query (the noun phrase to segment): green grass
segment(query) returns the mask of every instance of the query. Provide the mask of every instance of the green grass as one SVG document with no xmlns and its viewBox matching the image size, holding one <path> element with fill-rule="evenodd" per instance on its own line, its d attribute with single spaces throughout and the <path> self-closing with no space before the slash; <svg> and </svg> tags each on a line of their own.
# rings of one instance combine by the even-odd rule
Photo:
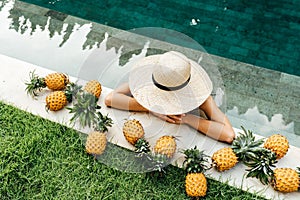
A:
<svg viewBox="0 0 300 200">
<path fill-rule="evenodd" d="M 163 178 L 151 173 L 128 173 L 117 170 L 107 166 L 96 160 L 91 156 L 86 154 L 79 133 L 74 130 L 18 109 L 12 106 L 0 102 L 0 196 L 0 200 L 13 199 L 36 199 L 40 200 L 45 199 L 74 199 L 78 200 L 85 199 L 138 199 L 173 199 L 190 199 L 185 195 L 184 184 L 185 172 L 181 169 L 170 165 L 166 168 L 167 174 Z M 258 196 L 227 185 L 209 178 L 208 183 L 209 190 L 205 199 L 246 199 L 265 199 Z"/>
</svg>

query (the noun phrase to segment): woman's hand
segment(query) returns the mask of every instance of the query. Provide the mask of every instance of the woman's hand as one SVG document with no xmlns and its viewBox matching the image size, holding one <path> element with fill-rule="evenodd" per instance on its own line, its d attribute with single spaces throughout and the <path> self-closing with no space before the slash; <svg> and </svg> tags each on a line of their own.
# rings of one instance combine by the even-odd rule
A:
<svg viewBox="0 0 300 200">
<path fill-rule="evenodd" d="M 185 114 L 177 115 L 165 115 L 153 112 L 150 113 L 157 117 L 161 119 L 170 123 L 179 124 L 183 123 L 182 122 L 182 118 L 186 115 Z"/>
</svg>

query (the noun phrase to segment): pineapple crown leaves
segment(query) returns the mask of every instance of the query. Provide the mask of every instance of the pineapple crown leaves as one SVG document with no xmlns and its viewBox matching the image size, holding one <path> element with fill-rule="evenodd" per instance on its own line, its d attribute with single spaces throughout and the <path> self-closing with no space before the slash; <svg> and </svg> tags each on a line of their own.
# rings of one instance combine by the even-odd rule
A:
<svg viewBox="0 0 300 200">
<path fill-rule="evenodd" d="M 97 109 L 98 109 L 102 108 L 97 104 L 97 99 L 94 95 L 87 93 L 83 92 L 82 94 L 77 94 L 76 96 L 77 102 L 75 103 L 74 104 L 72 108 L 68 106 L 69 113 L 73 114 L 72 118 L 70 120 L 71 123 L 75 123 L 76 120 L 79 120 L 79 124 L 83 127 L 87 126 L 90 127 L 94 124 L 95 124 L 95 120 L 97 119 Z"/>
<path fill-rule="evenodd" d="M 113 121 L 108 115 L 107 113 L 107 115 L 103 115 L 99 110 L 96 114 L 97 116 L 96 120 L 94 121 L 95 125 L 95 130 L 97 130 L 101 132 L 105 132 L 108 131 L 108 127 L 111 127 L 113 123 Z M 100 108 L 99 106 L 98 108 Z"/>
<path fill-rule="evenodd" d="M 164 168 L 168 163 L 169 165 L 170 160 L 166 155 L 152 152 L 151 151 L 149 142 L 144 138 L 141 138 L 137 140 L 138 141 L 134 144 L 135 150 L 136 154 L 137 153 L 136 157 L 141 159 L 145 159 L 142 161 L 148 163 L 147 166 L 147 170 L 152 171 L 156 171 L 160 172 L 165 173 Z"/>
<path fill-rule="evenodd" d="M 82 92 L 83 90 L 82 91 L 82 87 L 81 85 L 77 85 L 76 83 L 75 83 L 72 82 L 68 83 L 64 91 L 67 98 L 67 101 L 71 103 L 73 100 L 77 95 L 77 94 Z"/>
<path fill-rule="evenodd" d="M 162 172 L 165 173 L 164 168 L 170 161 L 170 160 L 167 156 L 162 154 L 157 154 L 155 153 L 148 157 L 148 159 L 152 162 L 151 166 L 153 166 L 148 169 L 151 170 Z"/>
<path fill-rule="evenodd" d="M 44 78 L 42 78 L 38 77 L 35 73 L 35 70 L 34 70 L 30 72 L 29 77 L 30 75 L 30 80 L 29 82 L 25 82 L 26 88 L 25 90 L 27 93 L 28 94 L 34 97 L 34 96 L 38 96 L 38 93 L 36 92 L 40 92 L 44 87 L 45 89 L 46 85 Z"/>
<path fill-rule="evenodd" d="M 242 126 L 241 128 L 243 129 L 243 133 L 240 133 L 240 134 L 233 142 L 231 146 L 231 147 L 236 155 L 239 159 L 240 160 L 246 162 L 250 160 L 254 157 L 255 157 L 256 152 L 261 150 L 262 147 L 260 146 L 264 143 L 263 139 L 255 140 L 255 136 L 253 135 L 252 131 L 248 130 L 248 131 Z"/>
<path fill-rule="evenodd" d="M 185 160 L 183 164 L 185 169 L 187 172 L 188 173 L 202 173 L 211 168 L 211 164 L 210 166 L 207 166 L 209 155 L 208 157 L 205 153 L 204 155 L 204 151 L 200 151 L 199 148 L 198 150 L 196 145 L 195 147 L 191 149 L 187 149 L 183 152 L 185 155 Z"/>
<path fill-rule="evenodd" d="M 143 153 L 148 154 L 150 151 L 150 146 L 148 141 L 143 138 L 139 138 L 141 139 L 138 139 L 135 145 L 134 145 L 136 149 L 135 148 L 135 152 L 137 152 L 139 154 L 145 154 Z"/>
<path fill-rule="evenodd" d="M 256 152 L 256 156 L 252 158 L 252 160 L 245 163 L 251 169 L 247 169 L 248 172 L 247 177 L 254 177 L 260 180 L 262 184 L 267 184 L 271 181 L 272 181 L 274 177 L 274 173 L 272 168 L 274 168 L 277 162 L 276 158 L 276 154 L 271 151 L 267 149 L 262 148 L 260 151 Z"/>
<path fill-rule="evenodd" d="M 112 127 L 113 121 L 108 115 L 104 115 L 98 110 L 102 107 L 98 105 L 97 104 L 98 99 L 92 94 L 85 92 L 82 91 L 81 86 L 77 86 L 75 83 L 74 85 L 70 85 L 71 89 L 70 90 L 72 98 L 76 93 L 76 97 L 77 101 L 76 104 L 75 102 L 72 108 L 68 106 L 69 113 L 73 114 L 72 118 L 70 120 L 71 123 L 75 123 L 76 120 L 79 120 L 79 124 L 83 127 L 87 126 L 89 127 L 94 126 L 94 129 L 101 132 L 105 132 L 108 131 L 108 127 Z"/>
</svg>

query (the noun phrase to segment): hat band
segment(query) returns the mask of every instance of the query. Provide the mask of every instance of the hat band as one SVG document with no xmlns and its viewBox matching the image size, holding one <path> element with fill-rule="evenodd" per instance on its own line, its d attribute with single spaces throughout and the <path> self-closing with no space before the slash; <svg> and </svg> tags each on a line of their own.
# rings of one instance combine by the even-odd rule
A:
<svg viewBox="0 0 300 200">
<path fill-rule="evenodd" d="M 189 75 L 189 77 L 183 84 L 176 86 L 172 87 L 168 87 L 161 84 L 156 81 L 152 73 L 152 80 L 155 86 L 159 88 L 160 89 L 167 91 L 173 91 L 181 89 L 187 85 L 189 83 L 191 75 L 190 77 Z"/>
</svg>

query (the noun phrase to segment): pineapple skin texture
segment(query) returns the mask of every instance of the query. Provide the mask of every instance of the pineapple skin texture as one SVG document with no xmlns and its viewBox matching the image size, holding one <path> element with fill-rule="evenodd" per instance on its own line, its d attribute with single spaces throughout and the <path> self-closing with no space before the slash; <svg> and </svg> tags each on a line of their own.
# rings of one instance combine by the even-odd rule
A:
<svg viewBox="0 0 300 200">
<path fill-rule="evenodd" d="M 55 91 L 51 93 L 46 97 L 46 106 L 49 110 L 53 111 L 57 111 L 62 109 L 66 106 L 68 102 L 67 103 L 67 98 L 64 92 L 62 91 Z"/>
<path fill-rule="evenodd" d="M 221 149 L 220 149 L 214 153 L 212 157 L 212 161 L 216 167 L 218 171 L 223 171 L 228 170 L 235 166 L 238 162 L 238 158 L 233 151 L 232 148 L 226 147 Z"/>
<path fill-rule="evenodd" d="M 282 135 L 278 134 L 274 134 L 268 138 L 267 139 L 264 144 L 264 148 L 268 149 L 275 153 L 278 160 L 285 156 L 288 151 L 289 147 L 289 143 L 287 139 L 287 138 Z"/>
<path fill-rule="evenodd" d="M 61 73 L 50 73 L 52 74 L 48 74 L 44 79 L 46 84 L 49 89 L 54 90 L 61 90 L 65 89 L 66 85 L 69 83 L 69 79 L 68 78 L 65 74 Z"/>
<path fill-rule="evenodd" d="M 203 197 L 206 195 L 207 189 L 207 180 L 204 174 L 202 173 L 188 173 L 185 180 L 185 189 L 188 196 L 193 197 Z"/>
<path fill-rule="evenodd" d="M 174 154 L 176 150 L 176 144 L 175 137 L 171 136 L 162 136 L 157 140 L 154 148 L 154 152 L 160 154 L 165 155 L 169 158 L 173 157 Z"/>
<path fill-rule="evenodd" d="M 103 154 L 106 148 L 107 142 L 106 134 L 102 132 L 95 131 L 90 133 L 89 134 L 86 141 L 86 152 L 89 154 L 95 155 L 99 155 Z"/>
<path fill-rule="evenodd" d="M 130 144 L 135 145 L 138 139 L 144 137 L 144 130 L 142 125 L 138 120 L 134 119 L 130 120 L 128 120 L 124 123 L 123 128 L 123 134 L 125 138 Z"/>
<path fill-rule="evenodd" d="M 92 94 L 97 98 L 99 98 L 101 94 L 102 90 L 102 87 L 100 83 L 96 80 L 89 80 L 91 81 L 87 82 L 84 88 L 85 91 Z"/>
<path fill-rule="evenodd" d="M 296 170 L 289 168 L 278 168 L 274 170 L 274 179 L 272 184 L 275 190 L 285 193 L 293 192 L 298 191 L 300 180 L 299 175 Z"/>
</svg>

